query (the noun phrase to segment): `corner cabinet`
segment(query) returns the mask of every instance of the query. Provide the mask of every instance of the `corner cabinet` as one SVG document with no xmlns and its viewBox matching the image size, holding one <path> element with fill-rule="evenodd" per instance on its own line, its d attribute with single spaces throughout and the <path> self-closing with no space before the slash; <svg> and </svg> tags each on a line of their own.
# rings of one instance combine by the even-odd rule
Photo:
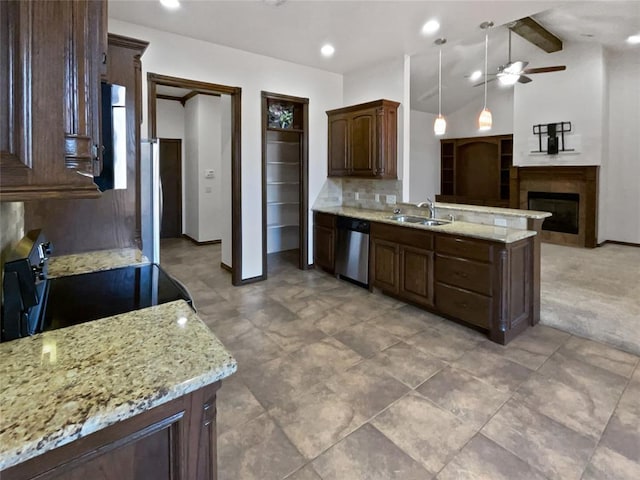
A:
<svg viewBox="0 0 640 480">
<path fill-rule="evenodd" d="M 94 172 L 99 171 L 100 117 L 100 78 L 105 68 L 107 43 L 106 30 L 107 0 L 78 0 L 71 2 L 34 1 L 0 1 L 0 201 L 9 201 L 70 197 L 96 197 L 100 195 L 93 181 Z"/>
<path fill-rule="evenodd" d="M 399 103 L 387 100 L 375 101 L 328 111 L 328 177 L 351 177 L 397 179 L 397 111 Z"/>
<path fill-rule="evenodd" d="M 510 204 L 510 169 L 512 165 L 513 135 L 499 135 L 493 136 L 441 139 L 441 194 L 436 196 L 436 200 L 442 202 L 502 207 L 508 208 Z"/>
</svg>

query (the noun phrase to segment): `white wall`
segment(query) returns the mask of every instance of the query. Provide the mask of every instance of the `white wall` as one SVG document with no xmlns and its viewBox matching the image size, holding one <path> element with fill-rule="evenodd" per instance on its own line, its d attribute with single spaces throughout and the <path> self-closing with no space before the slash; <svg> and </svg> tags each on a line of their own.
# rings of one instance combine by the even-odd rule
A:
<svg viewBox="0 0 640 480">
<path fill-rule="evenodd" d="M 183 210 L 184 228 L 184 233 L 197 241 L 200 235 L 199 230 L 199 155 L 198 132 L 197 128 L 198 120 L 198 105 L 194 98 L 185 103 L 185 129 L 184 152 L 183 170 L 184 200 Z"/>
<path fill-rule="evenodd" d="M 232 268 L 232 218 L 231 214 L 232 210 L 231 206 L 232 202 L 231 185 L 231 148 L 232 144 L 231 127 L 231 96 L 227 95 L 222 95 L 220 99 L 221 123 L 221 155 L 220 178 L 220 192 L 221 216 L 220 224 L 222 245 L 221 246 L 221 262 Z"/>
<path fill-rule="evenodd" d="M 163 99 L 157 99 L 156 108 L 156 134 L 159 138 L 184 139 L 184 108 L 179 101 L 175 101 Z"/>
<path fill-rule="evenodd" d="M 261 116 L 261 90 L 309 98 L 309 196 L 311 204 L 321 189 L 327 174 L 327 123 L 325 111 L 343 106 L 342 95 L 342 76 L 332 73 L 173 34 L 109 18 L 109 32 L 141 39 L 151 42 L 142 59 L 143 77 L 143 133 L 147 129 L 146 98 L 146 74 L 149 72 L 242 88 L 242 121 L 241 134 L 242 176 L 241 180 L 242 200 L 242 278 L 248 279 L 262 274 Z M 309 235 L 309 261 L 312 262 L 312 241 L 313 235 Z"/>
<path fill-rule="evenodd" d="M 423 201 L 427 198 L 435 199 L 435 195 L 440 193 L 440 138 L 433 133 L 433 124 L 437 115 L 413 110 L 411 110 L 410 131 L 410 159 L 410 190 L 409 201 L 413 203 Z"/>
<path fill-rule="evenodd" d="M 350 72 L 344 75 L 344 106 L 357 104 L 382 99 L 393 100 L 401 103 L 398 112 L 398 131 L 397 142 L 398 148 L 397 159 L 398 179 L 410 178 L 409 170 L 410 166 L 409 156 L 410 149 L 408 129 L 410 128 L 410 109 L 404 107 L 410 105 L 410 94 L 409 87 L 410 57 L 406 55 L 391 60 L 379 62 L 370 67 Z M 408 198 L 409 190 L 408 181 L 406 190 L 403 183 L 403 197 Z M 405 136 L 405 127 L 408 131 Z"/>
<path fill-rule="evenodd" d="M 602 161 L 605 175 L 601 175 L 601 207 L 599 221 L 602 235 L 599 240 L 612 240 L 635 243 L 640 243 L 640 89 L 638 85 L 640 77 L 640 56 L 636 49 L 621 53 L 607 53 L 606 58 L 608 77 L 608 123 L 604 126 L 607 139 L 604 157 Z"/>
<path fill-rule="evenodd" d="M 494 81 L 489 86 L 487 108 L 491 111 L 493 124 L 491 129 L 487 131 L 478 131 L 478 118 L 484 104 L 483 87 L 474 87 L 480 90 L 477 98 L 458 110 L 449 114 L 444 114 L 447 124 L 446 133 L 440 138 L 460 138 L 493 135 L 513 134 L 514 130 L 514 91 L 513 87 L 508 88 L 499 86 Z M 442 111 L 446 111 L 445 104 Z"/>
<path fill-rule="evenodd" d="M 198 242 L 204 242 L 221 239 L 221 224 L 222 220 L 221 197 L 221 155 L 222 151 L 221 128 L 221 112 L 220 97 L 207 95 L 198 95 L 189 101 L 197 101 L 198 116 L 197 133 L 198 137 L 199 197 L 199 213 L 198 217 L 199 227 Z M 205 170 L 214 170 L 214 178 L 206 178 Z"/>
<path fill-rule="evenodd" d="M 529 59 L 532 66 L 567 65 L 566 71 L 533 75 L 534 81 L 527 85 L 516 84 L 514 95 L 514 165 L 601 165 L 602 156 L 605 74 L 604 59 L 602 47 L 591 43 L 575 43 L 565 42 L 562 51 Z M 554 155 L 531 155 L 532 146 L 537 144 L 532 131 L 533 125 L 561 122 L 570 120 L 573 132 L 565 138 L 570 146 L 576 148 L 576 153 L 569 153 Z"/>
</svg>

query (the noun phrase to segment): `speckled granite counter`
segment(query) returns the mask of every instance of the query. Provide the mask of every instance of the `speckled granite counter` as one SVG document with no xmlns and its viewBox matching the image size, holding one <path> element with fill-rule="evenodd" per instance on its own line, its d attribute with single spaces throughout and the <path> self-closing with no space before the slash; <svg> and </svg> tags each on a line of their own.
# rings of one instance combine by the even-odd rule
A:
<svg viewBox="0 0 640 480">
<path fill-rule="evenodd" d="M 122 249 L 105 250 L 60 256 L 52 256 L 49 261 L 48 277 L 51 278 L 74 275 L 104 270 L 133 265 L 146 264 L 150 263 L 148 259 L 136 248 L 126 248 Z"/>
<path fill-rule="evenodd" d="M 219 341 L 184 301 L 177 301 L 0 344 L 0 470 L 7 468 L 176 398 L 231 375 L 237 368 L 236 362 Z"/>
<path fill-rule="evenodd" d="M 550 212 L 504 208 L 472 205 L 437 202 L 437 209 L 448 210 L 463 211 L 487 214 L 493 214 L 503 216 L 510 216 L 534 219 L 542 219 L 552 216 Z"/>
<path fill-rule="evenodd" d="M 431 226 L 409 223 L 400 223 L 388 218 L 393 214 L 388 211 L 369 210 L 350 207 L 338 206 L 336 207 L 314 207 L 314 211 L 322 212 L 362 219 L 372 221 L 419 229 L 436 231 L 453 235 L 462 235 L 470 237 L 506 243 L 512 243 L 536 235 L 535 231 L 524 230 L 458 221 L 443 225 L 437 226 Z"/>
</svg>

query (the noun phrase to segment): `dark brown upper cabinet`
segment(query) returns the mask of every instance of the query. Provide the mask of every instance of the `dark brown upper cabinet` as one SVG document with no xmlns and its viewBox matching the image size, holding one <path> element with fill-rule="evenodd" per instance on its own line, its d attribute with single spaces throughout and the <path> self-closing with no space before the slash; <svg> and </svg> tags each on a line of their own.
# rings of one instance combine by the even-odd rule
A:
<svg viewBox="0 0 640 480">
<path fill-rule="evenodd" d="M 375 101 L 328 111 L 328 176 L 333 177 L 347 176 L 365 178 L 378 178 L 393 179 L 397 178 L 397 111 L 399 103 L 387 100 Z"/>
<path fill-rule="evenodd" d="M 100 78 L 106 67 L 106 26 L 107 2 L 102 0 L 78 0 L 70 2 L 34 1 L 0 1 L 0 166 L 0 201 L 13 201 L 50 198 L 87 198 L 100 196 L 92 177 L 101 167 L 99 160 L 100 130 Z"/>
</svg>

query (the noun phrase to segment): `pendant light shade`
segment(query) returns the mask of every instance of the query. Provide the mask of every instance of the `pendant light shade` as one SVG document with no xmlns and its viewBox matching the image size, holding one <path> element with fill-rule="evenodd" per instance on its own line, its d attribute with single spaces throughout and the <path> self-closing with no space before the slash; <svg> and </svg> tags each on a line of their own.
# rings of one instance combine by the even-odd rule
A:
<svg viewBox="0 0 640 480">
<path fill-rule="evenodd" d="M 440 116 L 439 114 L 434 123 L 434 131 L 435 135 L 443 135 L 446 131 L 446 122 L 445 118 L 441 115 Z"/>
<path fill-rule="evenodd" d="M 479 130 L 483 131 L 490 130 L 492 126 L 492 115 L 490 111 L 485 107 L 481 112 L 479 116 L 478 123 Z"/>
<path fill-rule="evenodd" d="M 434 135 L 443 135 L 446 131 L 446 121 L 441 113 L 441 106 L 442 66 L 442 51 L 440 47 L 439 56 L 439 70 L 438 68 L 439 76 L 438 92 L 439 108 L 439 112 L 437 117 L 434 123 Z M 441 47 L 445 43 L 447 39 L 441 38 L 435 41 L 435 44 Z"/>
<path fill-rule="evenodd" d="M 482 131 L 490 130 L 492 126 L 492 116 L 487 107 L 487 81 L 488 59 L 488 29 L 495 25 L 490 21 L 481 23 L 480 27 L 486 31 L 485 36 L 485 55 L 484 78 L 484 105 L 478 119 L 478 128 Z"/>
</svg>

